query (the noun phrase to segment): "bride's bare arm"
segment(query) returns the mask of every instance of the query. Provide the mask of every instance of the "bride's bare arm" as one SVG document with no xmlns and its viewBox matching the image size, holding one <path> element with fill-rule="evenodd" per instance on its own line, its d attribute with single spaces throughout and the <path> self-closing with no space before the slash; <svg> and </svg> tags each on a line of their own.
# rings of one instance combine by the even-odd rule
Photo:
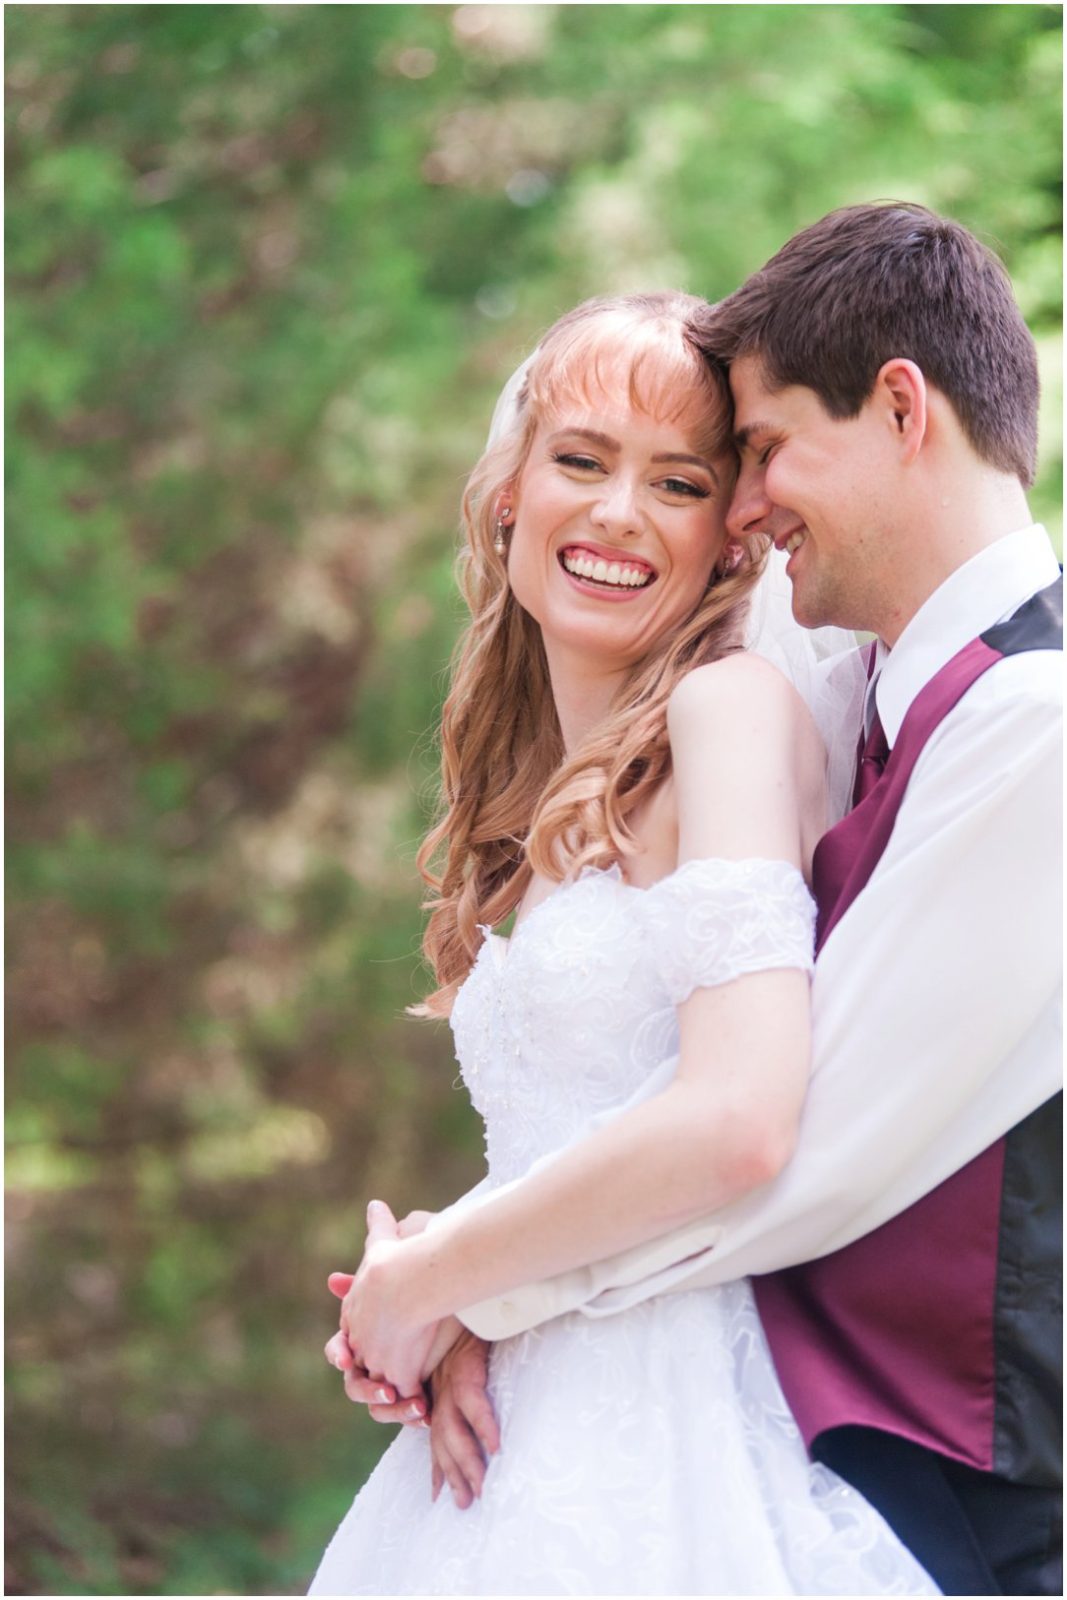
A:
<svg viewBox="0 0 1067 1600">
<path fill-rule="evenodd" d="M 504 1193 L 410 1241 L 385 1241 L 367 1254 L 345 1308 L 346 1325 L 367 1366 L 403 1386 L 426 1359 L 436 1321 L 466 1305 L 647 1241 L 771 1181 L 791 1154 L 808 1075 L 810 1040 L 808 978 L 797 969 L 755 973 L 711 989 L 698 989 L 679 1007 L 680 1059 L 675 1079 L 661 1094 L 627 1111 Z M 738 657 L 692 673 L 673 695 L 669 713 L 679 831 L 679 862 L 709 857 L 778 859 L 800 866 L 804 712 L 792 688 L 772 667 L 753 658 Z"/>
</svg>

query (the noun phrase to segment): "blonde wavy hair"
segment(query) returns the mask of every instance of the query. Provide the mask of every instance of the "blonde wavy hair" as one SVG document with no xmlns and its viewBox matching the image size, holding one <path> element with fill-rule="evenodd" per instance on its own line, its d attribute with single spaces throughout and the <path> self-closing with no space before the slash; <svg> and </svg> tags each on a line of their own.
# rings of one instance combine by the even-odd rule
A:
<svg viewBox="0 0 1067 1600">
<path fill-rule="evenodd" d="M 713 459 L 729 450 L 732 416 L 728 386 L 689 340 L 689 319 L 707 303 L 678 292 L 591 299 L 560 318 L 540 341 L 500 438 L 493 438 L 468 480 L 462 503 L 463 542 L 456 575 L 472 619 L 457 646 L 441 724 L 442 790 L 438 817 L 421 845 L 416 862 L 431 891 L 423 949 L 439 985 L 414 1014 L 445 1017 L 482 941 L 479 925 L 496 925 L 517 907 L 535 871 L 558 881 L 586 866 L 609 867 L 636 848 L 630 820 L 672 770 L 665 709 L 673 687 L 692 668 L 741 649 L 750 594 L 763 566 L 766 551 L 747 549 L 733 570 L 709 573 L 708 586 L 690 616 L 631 670 L 605 720 L 569 756 L 564 752 L 539 625 L 519 606 L 508 584 L 506 557 L 493 546 L 499 496 L 518 482 L 538 423 L 567 403 L 617 393 L 620 373 L 627 374 L 630 405 L 657 420 L 684 423 L 697 451 Z"/>
</svg>

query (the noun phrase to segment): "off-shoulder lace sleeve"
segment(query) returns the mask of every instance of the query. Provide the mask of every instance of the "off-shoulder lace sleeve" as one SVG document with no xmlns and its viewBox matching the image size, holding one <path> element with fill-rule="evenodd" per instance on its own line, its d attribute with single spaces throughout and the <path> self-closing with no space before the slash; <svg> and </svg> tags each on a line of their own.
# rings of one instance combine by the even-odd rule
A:
<svg viewBox="0 0 1067 1600">
<path fill-rule="evenodd" d="M 741 860 L 710 859 L 689 861 L 647 891 L 644 898 L 651 955 L 675 1004 L 681 1004 L 696 988 L 717 986 L 749 973 L 781 968 L 798 968 L 810 973 L 814 965 L 815 904 L 799 871 L 788 862 L 762 859 Z"/>
</svg>

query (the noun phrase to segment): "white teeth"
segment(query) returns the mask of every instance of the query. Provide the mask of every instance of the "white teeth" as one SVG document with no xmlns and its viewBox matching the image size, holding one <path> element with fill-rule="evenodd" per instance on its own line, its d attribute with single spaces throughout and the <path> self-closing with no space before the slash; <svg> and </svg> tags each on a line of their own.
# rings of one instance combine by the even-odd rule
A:
<svg viewBox="0 0 1067 1600">
<path fill-rule="evenodd" d="M 805 531 L 797 531 L 790 536 L 785 545 L 786 551 L 791 554 L 797 550 L 804 541 L 805 535 Z"/>
<path fill-rule="evenodd" d="M 563 566 L 574 575 L 592 579 L 605 585 L 624 587 L 643 587 L 650 581 L 652 574 L 646 570 L 615 562 L 609 563 L 602 559 L 594 559 L 578 554 L 567 554 L 563 556 Z"/>
</svg>

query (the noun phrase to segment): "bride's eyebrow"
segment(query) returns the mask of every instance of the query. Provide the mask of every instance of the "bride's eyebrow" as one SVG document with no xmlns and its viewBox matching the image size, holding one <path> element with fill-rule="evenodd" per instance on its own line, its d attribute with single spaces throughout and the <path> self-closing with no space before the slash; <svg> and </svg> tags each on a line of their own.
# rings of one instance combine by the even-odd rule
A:
<svg viewBox="0 0 1067 1600">
<path fill-rule="evenodd" d="M 718 484 L 718 476 L 710 461 L 698 455 L 676 452 L 655 453 L 651 458 L 653 463 L 682 463 L 696 465 L 707 471 L 714 481 Z"/>
<path fill-rule="evenodd" d="M 578 427 L 559 430 L 548 438 L 549 445 L 567 438 L 581 437 L 604 448 L 617 452 L 621 449 L 620 442 L 606 434 L 594 430 Z"/>
</svg>

